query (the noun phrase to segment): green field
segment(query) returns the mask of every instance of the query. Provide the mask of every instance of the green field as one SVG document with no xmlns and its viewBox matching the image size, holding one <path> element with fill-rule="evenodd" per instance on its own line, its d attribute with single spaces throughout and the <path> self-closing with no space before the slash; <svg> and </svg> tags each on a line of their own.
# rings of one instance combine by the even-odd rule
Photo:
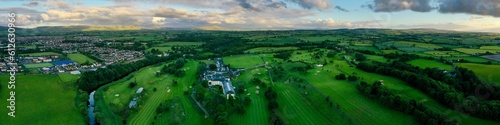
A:
<svg viewBox="0 0 500 125">
<path fill-rule="evenodd" d="M 369 99 L 364 96 L 355 89 L 355 84 L 349 83 L 351 82 L 335 80 L 333 76 L 341 72 L 333 69 L 334 65 L 328 65 L 323 68 L 333 70 L 332 72 L 328 72 L 320 69 L 316 69 L 310 70 L 306 76 L 309 82 L 318 88 L 322 92 L 329 95 L 334 104 L 338 104 L 341 106 L 341 110 L 345 112 L 353 121 L 356 124 L 416 124 L 416 121 L 410 116 L 400 112 L 392 110 Z M 337 63 L 343 67 L 348 67 L 346 63 L 342 62 L 343 63 Z"/>
<path fill-rule="evenodd" d="M 461 60 L 465 60 L 476 63 L 482 63 L 490 61 L 492 61 L 484 58 L 478 57 L 466 56 L 468 57 L 448 57 L 444 59 L 446 59 L 456 61 L 460 59 Z"/>
<path fill-rule="evenodd" d="M 50 63 L 36 63 L 32 64 L 24 64 L 25 67 L 29 69 L 34 68 L 36 68 L 49 67 L 54 66 Z"/>
<path fill-rule="evenodd" d="M 0 112 L 5 113 L 5 114 L 0 115 L 0 120 L 2 124 L 9 125 L 44 125 L 49 124 L 53 125 L 68 124 L 75 124 L 83 125 L 85 117 L 81 115 L 75 104 L 76 91 L 73 89 L 64 89 L 61 84 L 57 75 L 18 75 L 16 78 L 16 87 L 15 91 L 16 105 L 16 118 L 9 117 L 6 112 L 11 111 L 6 108 L 8 103 L 5 99 L 9 98 L 9 90 L 5 81 L 9 79 L 7 75 L 0 75 L 1 82 L 0 97 L 6 102 L 0 104 L 1 107 Z"/>
<path fill-rule="evenodd" d="M 454 50 L 468 54 L 472 54 L 483 53 L 491 52 L 489 53 L 500 53 L 500 50 L 490 50 L 480 49 L 476 49 L 460 48 L 456 48 L 458 49 L 454 49 Z"/>
<path fill-rule="evenodd" d="M 147 50 L 147 51 L 151 51 L 153 49 L 158 49 L 158 50 L 163 52 L 164 51 L 170 51 L 173 49 L 170 47 L 152 47 L 148 49 Z"/>
<path fill-rule="evenodd" d="M 81 75 L 74 75 L 67 73 L 59 73 L 58 76 L 62 82 L 69 82 L 74 81 L 75 83 L 77 79 L 80 78 Z"/>
<path fill-rule="evenodd" d="M 383 85 L 392 90 L 397 94 L 403 95 L 416 100 L 423 103 L 427 107 L 430 109 L 436 110 L 439 112 L 443 113 L 447 116 L 451 118 L 455 118 L 459 120 L 463 124 L 469 125 L 470 124 L 478 124 L 478 123 L 490 125 L 499 124 L 498 122 L 476 118 L 459 112 L 460 111 L 453 110 L 442 105 L 425 94 L 419 90 L 412 87 L 405 82 L 393 77 L 386 76 L 378 74 L 365 72 L 361 70 L 351 67 L 346 66 L 345 62 L 341 62 L 345 64 L 339 64 L 341 65 L 339 70 L 346 73 L 356 73 L 357 76 L 362 77 L 361 79 L 365 81 L 372 81 L 372 82 L 378 80 L 383 80 Z"/>
<path fill-rule="evenodd" d="M 225 57 L 223 58 L 224 62 L 224 64 L 228 64 L 232 67 L 230 68 L 247 68 L 264 64 L 264 62 L 261 58 L 260 56 L 256 55 L 237 55 L 235 56 L 231 56 Z"/>
<path fill-rule="evenodd" d="M 397 46 L 409 46 L 423 48 L 428 48 L 432 49 L 439 48 L 443 48 L 440 46 L 438 46 L 434 44 L 421 43 L 415 42 L 409 42 L 401 41 L 399 42 L 395 42 L 394 45 Z"/>
<path fill-rule="evenodd" d="M 41 56 L 56 55 L 61 55 L 61 54 L 53 52 L 39 52 L 37 53 L 32 53 L 20 54 L 20 56 Z"/>
<path fill-rule="evenodd" d="M 257 52 L 273 52 L 287 50 L 295 50 L 299 48 L 297 47 L 257 47 L 259 48 L 254 48 L 244 51 L 247 52 L 252 52 L 250 53 Z"/>
<path fill-rule="evenodd" d="M 104 92 L 104 97 L 109 106 L 109 110 L 121 109 L 127 106 L 135 92 L 140 87 L 144 87 L 147 96 L 144 103 L 139 103 L 138 110 L 137 112 L 133 112 L 127 119 L 127 124 L 150 124 L 155 122 L 154 116 L 158 115 L 155 108 L 161 103 L 168 99 L 171 99 L 176 97 L 180 97 L 183 106 L 186 114 L 185 118 L 190 120 L 180 121 L 181 123 L 190 125 L 195 124 L 201 124 L 204 118 L 198 114 L 193 105 L 189 102 L 188 97 L 183 94 L 184 91 L 188 90 L 191 85 L 195 82 L 195 75 L 198 62 L 191 61 L 184 66 L 186 73 L 184 77 L 179 78 L 168 75 L 163 75 L 159 77 L 155 76 L 153 72 L 159 71 L 165 64 L 157 66 L 152 66 L 146 67 L 132 74 L 132 77 L 125 79 L 119 81 L 110 86 L 108 90 Z M 128 87 L 128 84 L 137 80 L 138 85 L 132 89 Z M 172 86 L 172 79 L 178 80 L 179 84 L 178 86 Z M 165 121 L 169 121 L 168 117 L 161 117 L 163 118 L 157 122 Z M 153 88 L 157 88 L 157 92 L 153 92 Z M 169 88 L 171 92 L 167 92 Z"/>
<path fill-rule="evenodd" d="M 455 51 L 427 51 L 423 53 L 428 54 L 438 57 L 459 57 L 468 56 L 470 55 L 465 54 Z"/>
<path fill-rule="evenodd" d="M 483 64 L 467 63 L 455 63 L 455 65 L 461 67 L 466 68 L 473 71 L 478 77 L 487 82 L 492 83 L 499 85 L 500 85 L 500 73 L 495 71 L 500 71 L 500 65 L 487 65 Z"/>
<path fill-rule="evenodd" d="M 269 83 L 269 82 L 263 79 L 268 79 L 267 69 L 263 68 L 256 68 L 258 69 L 247 70 L 243 72 L 237 77 L 233 79 L 234 83 L 241 83 L 245 85 L 246 90 L 241 96 L 242 98 L 248 95 L 252 101 L 250 105 L 245 108 L 245 113 L 241 114 L 235 113 L 228 118 L 228 124 L 253 125 L 260 125 L 269 123 L 269 116 L 271 112 L 268 110 L 267 105 L 268 101 L 265 98 L 263 93 L 265 89 L 263 88 L 259 88 L 259 94 L 256 94 L 257 89 L 255 84 L 250 84 L 249 81 L 254 78 L 258 78 Z"/>
<path fill-rule="evenodd" d="M 432 60 L 420 59 L 417 59 L 409 61 L 406 63 L 413 65 L 413 66 L 417 66 L 421 68 L 442 68 L 446 70 L 452 70 L 452 67 L 453 66 L 449 65 L 439 62 Z"/>
<path fill-rule="evenodd" d="M 164 42 L 166 43 L 162 43 L 157 46 L 186 46 L 201 45 L 205 43 L 202 42 Z"/>
<path fill-rule="evenodd" d="M 483 46 L 481 47 L 480 48 L 480 49 L 487 50 L 489 50 L 500 51 L 500 46 Z"/>
<path fill-rule="evenodd" d="M 375 47 L 373 46 L 349 46 L 352 48 L 358 50 L 367 50 L 372 51 L 376 53 L 382 53 L 382 51 L 381 51 Z"/>
<path fill-rule="evenodd" d="M 76 54 L 70 54 L 66 55 L 69 56 L 67 57 L 74 61 L 80 64 L 82 64 L 88 61 L 89 63 L 93 63 L 96 62 L 96 61 L 84 55 L 79 53 L 74 53 Z"/>
</svg>

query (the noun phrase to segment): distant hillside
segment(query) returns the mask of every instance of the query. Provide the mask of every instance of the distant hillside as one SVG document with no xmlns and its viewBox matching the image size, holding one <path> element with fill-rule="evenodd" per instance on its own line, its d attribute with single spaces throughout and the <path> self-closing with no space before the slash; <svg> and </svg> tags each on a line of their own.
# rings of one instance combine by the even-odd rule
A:
<svg viewBox="0 0 500 125">
<path fill-rule="evenodd" d="M 84 29 L 81 31 L 91 31 L 100 30 L 98 31 L 109 30 L 113 31 L 118 30 L 141 30 L 141 28 L 137 26 L 130 25 L 127 25 L 123 26 L 88 26 Z"/>
</svg>

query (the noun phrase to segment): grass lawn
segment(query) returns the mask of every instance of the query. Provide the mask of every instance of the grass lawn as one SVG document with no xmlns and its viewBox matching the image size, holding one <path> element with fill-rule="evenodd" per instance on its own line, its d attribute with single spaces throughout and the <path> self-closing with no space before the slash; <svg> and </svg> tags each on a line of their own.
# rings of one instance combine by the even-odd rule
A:
<svg viewBox="0 0 500 125">
<path fill-rule="evenodd" d="M 76 82 L 77 79 L 80 78 L 81 75 L 74 75 L 67 73 L 59 73 L 58 75 L 61 81 L 63 82 L 67 82 L 74 81 Z"/>
<path fill-rule="evenodd" d="M 104 97 L 111 110 L 118 108 L 127 108 L 129 102 L 136 90 L 140 87 L 144 87 L 147 96 L 142 104 L 140 104 L 137 112 L 133 112 L 127 119 L 127 124 L 151 124 L 154 122 L 170 121 L 170 117 L 162 117 L 158 120 L 153 119 L 157 114 L 156 109 L 158 105 L 168 99 L 179 97 L 186 114 L 185 119 L 190 119 L 180 122 L 184 124 L 202 124 L 203 121 L 207 121 L 200 115 L 199 115 L 189 101 L 187 96 L 182 93 L 190 87 L 196 80 L 195 75 L 198 63 L 194 61 L 190 61 L 182 68 L 186 70 L 185 76 L 180 78 L 168 75 L 163 75 L 159 77 L 155 76 L 153 72 L 159 71 L 165 64 L 154 66 L 145 67 L 132 74 L 130 78 L 125 78 L 113 84 L 108 90 L 104 92 Z M 129 83 L 134 81 L 137 80 L 138 85 L 133 88 L 128 88 Z M 178 80 L 179 84 L 178 86 L 172 86 L 172 79 Z M 153 88 L 157 88 L 157 92 L 153 92 Z M 171 92 L 167 92 L 169 88 Z M 117 93 L 119 96 L 115 96 Z"/>
<path fill-rule="evenodd" d="M 0 111 L 5 114 L 0 115 L 1 124 L 8 125 L 48 125 L 46 124 L 54 125 L 67 124 L 84 125 L 84 116 L 81 115 L 79 111 L 75 106 L 75 99 L 76 91 L 73 89 L 64 89 L 61 85 L 57 75 L 18 75 L 16 78 L 16 87 L 15 91 L 16 101 L 16 118 L 8 117 L 7 112 L 11 110 L 6 109 L 7 103 L 4 99 L 5 103 L 0 103 L 1 108 Z M 9 79 L 7 75 L 0 75 L 2 89 L 0 89 L 0 98 L 5 99 L 9 98 L 9 90 L 7 87 L 7 80 Z"/>
<path fill-rule="evenodd" d="M 324 67 L 324 69 L 328 69 L 333 72 L 327 72 L 326 70 L 322 70 L 318 68 L 309 71 L 306 77 L 309 82 L 316 87 L 322 92 L 329 96 L 334 104 L 340 104 L 340 109 L 344 112 L 353 120 L 354 124 L 416 124 L 416 122 L 412 117 L 408 115 L 388 108 L 364 96 L 355 88 L 355 84 L 353 84 L 344 80 L 344 81 L 335 80 L 334 75 L 341 73 L 334 69 L 334 65 L 332 64 Z M 346 63 L 342 64 L 338 63 L 344 67 L 348 67 Z"/>
<path fill-rule="evenodd" d="M 241 94 L 241 98 L 246 97 L 248 93 L 251 100 L 252 100 L 250 105 L 245 108 L 245 113 L 243 114 L 233 113 L 228 119 L 228 123 L 232 125 L 232 124 L 251 125 L 261 125 L 269 123 L 269 116 L 271 112 L 267 107 L 267 101 L 263 93 L 266 89 L 260 87 L 259 94 L 256 94 L 257 89 L 255 84 L 251 84 L 248 82 L 254 78 L 258 78 L 268 83 L 270 82 L 263 79 L 268 78 L 267 69 L 263 68 L 256 68 L 258 69 L 247 70 L 243 72 L 237 78 L 233 79 L 234 83 L 241 83 L 245 85 L 247 91 Z"/>
<path fill-rule="evenodd" d="M 287 50 L 295 50 L 299 48 L 295 47 L 257 47 L 259 48 L 254 48 L 244 51 L 247 52 L 273 52 Z"/>
<path fill-rule="evenodd" d="M 49 67 L 54 66 L 50 63 L 36 63 L 32 64 L 24 64 L 25 67 L 29 69 L 34 68 L 36 68 Z"/>
<path fill-rule="evenodd" d="M 500 65 L 490 65 L 471 63 L 455 63 L 456 66 L 463 67 L 473 71 L 478 77 L 487 82 L 492 83 L 499 85 L 500 85 L 500 73 L 495 71 L 500 71 Z"/>
<path fill-rule="evenodd" d="M 261 57 L 257 55 L 252 55 L 249 54 L 245 55 L 238 55 L 225 57 L 223 58 L 224 62 L 224 64 L 230 64 L 231 68 L 247 68 L 255 66 L 264 64 L 264 62 L 261 58 Z"/>
<path fill-rule="evenodd" d="M 164 42 L 166 43 L 162 43 L 157 46 L 175 46 L 173 45 L 180 46 L 188 46 L 197 45 L 201 45 L 205 43 L 202 42 Z"/>
<path fill-rule="evenodd" d="M 432 60 L 420 59 L 417 59 L 409 61 L 406 63 L 413 65 L 413 66 L 417 66 L 421 68 L 442 68 L 446 70 L 452 70 L 452 66 L 450 65 L 445 64 L 437 61 Z"/>
<path fill-rule="evenodd" d="M 74 53 L 76 54 L 70 54 L 66 55 L 69 56 L 67 57 L 74 61 L 80 64 L 82 64 L 88 61 L 90 62 L 88 63 L 91 63 L 96 62 L 96 61 L 84 55 L 79 53 Z"/>
<path fill-rule="evenodd" d="M 32 53 L 20 54 L 20 56 L 40 56 L 55 55 L 61 55 L 61 54 L 53 52 L 39 52 L 37 53 Z"/>
</svg>

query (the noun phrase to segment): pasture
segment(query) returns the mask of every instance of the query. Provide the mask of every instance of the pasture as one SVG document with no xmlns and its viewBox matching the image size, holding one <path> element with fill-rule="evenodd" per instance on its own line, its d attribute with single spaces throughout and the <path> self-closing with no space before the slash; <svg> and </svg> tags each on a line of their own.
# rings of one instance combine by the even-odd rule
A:
<svg viewBox="0 0 500 125">
<path fill-rule="evenodd" d="M 500 65 L 490 65 L 471 63 L 455 63 L 456 66 L 466 68 L 473 71 L 478 77 L 487 82 L 492 83 L 499 85 L 500 85 L 500 73 L 496 71 L 500 71 Z"/>
<path fill-rule="evenodd" d="M 453 50 L 455 50 L 463 53 L 470 54 L 480 54 L 489 52 L 492 53 L 500 53 L 500 50 L 493 50 L 477 49 L 461 48 L 457 48 Z"/>
<path fill-rule="evenodd" d="M 248 54 L 246 55 L 242 55 L 228 56 L 223 58 L 224 64 L 228 64 L 232 67 L 230 68 L 247 68 L 255 66 L 264 64 L 264 62 L 261 58 L 261 57 L 257 55 L 252 55 Z"/>
<path fill-rule="evenodd" d="M 439 62 L 433 60 L 421 59 L 417 59 L 409 61 L 406 63 L 413 65 L 413 66 L 417 66 L 421 68 L 442 68 L 446 70 L 452 70 L 452 66 L 450 65 L 449 65 Z"/>
<path fill-rule="evenodd" d="M 53 66 L 53 64 L 49 63 L 34 63 L 32 64 L 24 64 L 25 68 L 30 69 L 36 68 L 49 67 Z"/>
<path fill-rule="evenodd" d="M 39 52 L 37 53 L 33 53 L 19 54 L 21 56 L 43 56 L 58 55 L 62 55 L 60 53 L 50 52 Z"/>
<path fill-rule="evenodd" d="M 253 53 L 257 52 L 259 53 L 274 52 L 288 50 L 295 50 L 299 48 L 296 47 L 257 47 L 259 48 L 254 48 L 244 51 L 247 52 Z"/>
<path fill-rule="evenodd" d="M 202 42 L 167 42 L 159 44 L 156 46 L 195 46 L 205 44 Z"/>
<path fill-rule="evenodd" d="M 64 89 L 61 84 L 57 75 L 18 75 L 16 78 L 16 87 L 15 91 L 16 105 L 16 118 L 13 118 L 7 115 L 10 110 L 6 108 L 9 103 L 4 100 L 6 103 L 0 103 L 1 108 L 0 111 L 5 114 L 0 115 L 0 119 L 1 123 L 6 125 L 27 124 L 66 124 L 85 125 L 84 118 L 75 106 L 75 101 L 76 91 L 73 89 Z M 3 82 L 9 79 L 9 75 L 0 75 L 2 89 L 0 89 L 0 98 L 5 99 L 9 98 L 9 90 L 7 87 L 7 82 Z"/>
<path fill-rule="evenodd" d="M 92 63 L 97 62 L 95 60 L 88 57 L 84 55 L 79 53 L 74 53 L 76 54 L 69 54 L 67 55 L 68 57 L 69 58 L 75 62 L 79 63 L 80 64 L 86 63 L 88 61 L 90 63 Z"/>
</svg>

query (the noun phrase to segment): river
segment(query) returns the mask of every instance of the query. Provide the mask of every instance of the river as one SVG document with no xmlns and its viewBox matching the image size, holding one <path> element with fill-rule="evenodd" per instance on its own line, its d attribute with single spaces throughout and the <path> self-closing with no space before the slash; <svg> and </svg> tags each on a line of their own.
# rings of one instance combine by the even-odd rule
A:
<svg viewBox="0 0 500 125">
<path fill-rule="evenodd" d="M 95 125 L 95 121 L 94 110 L 95 107 L 94 104 L 95 106 L 94 101 L 94 95 L 95 91 L 94 91 L 90 93 L 89 101 L 88 110 L 88 116 L 90 120 L 89 123 L 89 125 Z"/>
</svg>

